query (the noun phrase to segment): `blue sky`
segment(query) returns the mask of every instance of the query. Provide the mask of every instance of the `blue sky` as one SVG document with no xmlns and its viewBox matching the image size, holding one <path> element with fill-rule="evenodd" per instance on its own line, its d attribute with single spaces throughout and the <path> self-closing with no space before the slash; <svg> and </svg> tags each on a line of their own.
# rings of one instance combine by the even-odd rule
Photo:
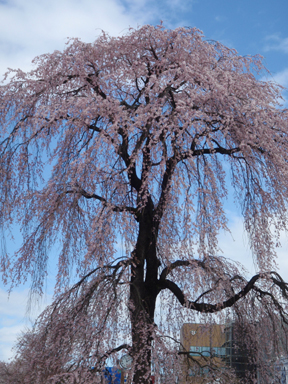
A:
<svg viewBox="0 0 288 384">
<path fill-rule="evenodd" d="M 120 35 L 128 31 L 129 26 L 136 27 L 145 24 L 159 24 L 161 19 L 166 27 L 190 26 L 200 28 L 208 39 L 218 40 L 231 48 L 235 48 L 241 55 L 262 54 L 265 65 L 269 70 L 273 80 L 288 88 L 288 0 L 235 0 L 159 0 L 81 0 L 0 0 L 0 78 L 8 68 L 32 69 L 31 61 L 36 55 L 63 49 L 67 37 L 79 37 L 86 42 L 92 42 L 102 29 L 114 36 Z M 51 286 L 48 279 L 46 295 L 31 312 L 29 317 L 25 316 L 28 291 L 28 285 L 19 287 L 12 292 L 8 302 L 6 289 L 0 284 L 0 360 L 7 360 L 11 355 L 11 348 L 17 336 L 51 300 Z M 253 264 L 238 211 L 230 203 L 228 207 L 234 241 L 231 236 L 221 236 L 220 242 L 224 255 L 232 257 L 242 262 L 253 272 Z M 283 236 L 283 245 L 278 254 L 278 260 L 281 273 L 288 280 L 287 239 Z M 8 243 L 8 252 L 18 245 L 16 240 L 16 244 Z M 284 103 L 287 107 L 288 93 L 284 92 Z M 18 238 L 17 229 L 13 237 Z"/>
</svg>

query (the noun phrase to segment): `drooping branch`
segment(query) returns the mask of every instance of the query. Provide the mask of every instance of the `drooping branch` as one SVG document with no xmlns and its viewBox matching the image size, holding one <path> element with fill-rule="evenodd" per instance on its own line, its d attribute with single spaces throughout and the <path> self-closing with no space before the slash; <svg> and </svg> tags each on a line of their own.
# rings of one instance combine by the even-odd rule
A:
<svg viewBox="0 0 288 384">
<path fill-rule="evenodd" d="M 217 147 L 213 147 L 215 148 L 205 148 L 190 150 L 183 153 L 182 160 L 189 159 L 187 158 L 195 157 L 207 154 L 213 154 L 218 153 L 224 155 L 232 156 L 234 153 L 242 151 L 241 150 L 239 147 L 231 148 Z"/>
<path fill-rule="evenodd" d="M 91 194 L 86 191 L 82 188 L 75 190 L 69 190 L 65 191 L 65 194 L 79 194 L 87 199 L 94 199 L 102 202 L 104 206 L 109 206 L 112 210 L 114 212 L 132 212 L 135 216 L 137 212 L 137 208 L 132 207 L 128 206 L 118 206 L 114 204 L 108 202 L 106 199 L 99 195 L 92 193 Z"/>
<path fill-rule="evenodd" d="M 287 299 L 288 293 L 288 284 L 284 282 L 276 272 L 272 272 L 264 274 L 258 274 L 252 277 L 246 285 L 240 291 L 223 302 L 219 302 L 215 304 L 207 303 L 197 303 L 198 299 L 195 301 L 188 300 L 183 292 L 176 283 L 170 280 L 159 280 L 159 285 L 161 288 L 161 290 L 168 289 L 175 295 L 178 300 L 184 307 L 195 310 L 199 312 L 206 313 L 213 313 L 218 312 L 226 308 L 230 308 L 238 301 L 245 296 L 251 291 L 259 292 L 264 296 L 271 296 L 271 293 L 262 290 L 255 285 L 257 281 L 263 279 L 272 281 L 281 291 L 283 296 Z M 279 303 L 275 296 L 272 295 L 273 303 Z"/>
<path fill-rule="evenodd" d="M 81 278 L 81 280 L 76 283 L 71 289 L 72 290 L 78 287 L 93 274 L 100 270 L 103 271 L 111 269 L 114 270 L 114 274 L 116 272 L 122 267 L 126 268 L 128 266 L 132 263 L 132 260 L 130 259 L 125 259 L 127 260 L 122 260 L 118 261 L 118 263 L 114 265 L 112 264 L 105 265 L 100 267 L 98 267 L 92 270 L 87 274 Z M 113 261 L 117 261 L 117 259 Z"/>
<path fill-rule="evenodd" d="M 241 151 L 240 147 L 228 148 L 224 148 L 219 146 L 212 148 L 191 149 L 182 153 L 175 149 L 175 154 L 166 161 L 166 170 L 164 174 L 161 186 L 161 193 L 157 207 L 155 217 L 157 220 L 161 220 L 165 207 L 166 199 L 169 192 L 171 182 L 175 168 L 179 162 L 190 158 L 195 157 L 206 155 L 210 155 L 219 154 L 231 156 L 236 153 Z"/>
<path fill-rule="evenodd" d="M 105 364 L 106 359 L 110 357 L 110 356 L 116 352 L 118 352 L 124 349 L 125 349 L 129 352 L 131 350 L 131 346 L 129 344 L 125 343 L 108 351 L 99 358 L 98 361 L 99 362 L 103 361 Z M 92 355 L 91 354 L 90 358 L 96 357 Z"/>
<path fill-rule="evenodd" d="M 122 260 L 122 259 L 115 264 L 111 263 L 94 269 L 84 276 L 68 290 L 64 293 L 60 295 L 58 299 L 54 301 L 52 314 L 58 311 L 60 307 L 64 305 L 72 300 L 75 313 L 79 313 L 86 307 L 90 305 L 90 301 L 95 292 L 99 289 L 99 286 L 111 283 L 110 284 L 114 287 L 119 283 L 124 272 L 129 265 L 131 265 L 132 261 L 131 259 Z M 93 274 L 97 275 L 89 283 L 89 279 Z M 121 270 L 118 276 L 116 275 L 118 272 L 120 268 Z"/>
<path fill-rule="evenodd" d="M 175 268 L 183 266 L 190 266 L 190 268 L 193 264 L 196 266 L 201 266 L 203 269 L 204 265 L 204 262 L 199 260 L 190 261 L 184 260 L 177 260 L 170 265 L 164 268 L 160 276 L 160 280 L 165 280 L 168 274 L 172 272 Z"/>
</svg>

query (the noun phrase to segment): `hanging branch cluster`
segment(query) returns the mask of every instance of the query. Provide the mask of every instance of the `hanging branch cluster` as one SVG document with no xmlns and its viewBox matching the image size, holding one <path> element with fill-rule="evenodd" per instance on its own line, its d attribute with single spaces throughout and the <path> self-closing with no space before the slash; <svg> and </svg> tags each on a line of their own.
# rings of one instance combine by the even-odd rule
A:
<svg viewBox="0 0 288 384">
<path fill-rule="evenodd" d="M 276 341 L 275 321 L 287 322 L 287 285 L 274 270 L 275 246 L 287 224 L 288 169 L 287 112 L 278 105 L 281 88 L 270 82 L 261 82 L 254 77 L 263 69 L 260 57 L 243 57 L 219 43 L 206 41 L 199 30 L 188 28 L 172 30 L 147 25 L 118 38 L 111 38 L 103 32 L 92 45 L 71 39 L 65 51 L 43 55 L 35 59 L 35 69 L 28 73 L 17 70 L 6 73 L 12 79 L 0 88 L 0 222 L 4 230 L 15 222 L 22 228 L 23 244 L 14 255 L 2 255 L 1 266 L 4 279 L 16 284 L 31 276 L 33 292 L 42 292 L 50 252 L 55 244 L 60 247 L 55 302 L 41 315 L 28 339 L 20 341 L 18 347 L 19 362 L 29 349 L 30 368 L 26 368 L 30 383 L 70 381 L 87 383 L 94 378 L 91 367 L 100 374 L 108 357 L 117 360 L 122 349 L 133 357 L 130 380 L 138 384 L 148 384 L 151 376 L 151 362 L 162 361 L 170 375 L 165 382 L 176 382 L 178 355 L 163 339 L 167 323 L 172 335 L 173 315 L 181 322 L 189 316 L 218 313 L 229 308 L 239 317 L 244 312 L 260 321 L 267 320 L 267 344 L 272 332 Z M 259 271 L 248 280 L 239 266 L 219 256 L 218 237 L 221 230 L 230 231 L 223 204 L 232 186 L 241 205 L 245 226 Z M 68 289 L 71 273 L 79 277 L 79 283 Z M 117 249 L 121 237 L 123 241 L 123 258 L 118 260 Z M 161 303 L 167 303 L 162 316 L 166 321 L 159 320 Z M 175 357 L 160 360 L 165 351 Z"/>
</svg>

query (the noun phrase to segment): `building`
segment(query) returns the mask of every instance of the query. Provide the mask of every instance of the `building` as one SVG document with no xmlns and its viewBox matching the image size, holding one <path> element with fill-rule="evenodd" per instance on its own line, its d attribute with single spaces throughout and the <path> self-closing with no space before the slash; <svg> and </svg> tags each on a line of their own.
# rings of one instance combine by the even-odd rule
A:
<svg viewBox="0 0 288 384">
<path fill-rule="evenodd" d="M 236 375 L 239 379 L 244 379 L 247 384 L 256 382 L 253 380 L 257 379 L 257 368 L 255 364 L 251 363 L 251 357 L 246 346 L 246 339 L 247 335 L 245 329 L 237 330 L 234 322 L 230 322 L 225 325 L 224 331 L 225 339 L 223 346 L 225 350 L 225 356 L 223 356 L 223 360 L 226 364 L 226 366 L 233 368 Z M 247 378 L 247 372 L 250 376 L 250 379 Z"/>
<path fill-rule="evenodd" d="M 180 354 L 183 353 L 183 363 L 182 376 L 180 379 L 180 384 L 189 383 L 199 383 L 200 378 L 208 375 L 210 366 L 220 369 L 225 368 L 225 364 L 223 361 L 223 357 L 225 357 L 225 347 L 222 346 L 225 344 L 225 332 L 224 334 L 225 327 L 221 325 L 215 324 L 210 325 L 206 324 L 187 323 L 182 326 L 180 335 L 181 349 Z"/>
<path fill-rule="evenodd" d="M 215 324 L 205 324 L 187 323 L 182 325 L 180 336 L 181 348 L 180 352 L 183 356 L 183 362 L 182 377 L 179 384 L 190 383 L 201 383 L 201 376 L 204 382 L 208 375 L 213 376 L 213 372 L 223 373 L 223 375 L 227 375 L 230 367 L 238 379 L 243 379 L 245 376 L 245 381 L 248 384 L 250 380 L 246 378 L 247 371 L 251 377 L 251 383 L 257 376 L 257 371 L 256 366 L 250 363 L 249 359 L 249 355 L 245 347 L 245 340 L 240 340 L 235 328 L 235 324 L 231 322 L 225 325 Z"/>
</svg>

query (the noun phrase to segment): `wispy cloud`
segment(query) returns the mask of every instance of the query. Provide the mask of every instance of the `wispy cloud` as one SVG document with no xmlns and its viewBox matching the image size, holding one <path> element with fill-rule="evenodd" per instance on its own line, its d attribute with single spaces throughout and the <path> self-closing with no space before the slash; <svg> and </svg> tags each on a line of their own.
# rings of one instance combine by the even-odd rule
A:
<svg viewBox="0 0 288 384">
<path fill-rule="evenodd" d="M 12 291 L 9 298 L 6 291 L 0 288 L 0 360 L 8 361 L 9 358 L 13 356 L 12 348 L 21 332 L 22 331 L 32 325 L 37 317 L 52 300 L 52 296 L 48 295 L 35 306 L 31 312 L 27 314 L 28 289 L 21 291 Z"/>
<path fill-rule="evenodd" d="M 233 260 L 241 263 L 247 269 L 248 275 L 251 276 L 259 271 L 253 258 L 252 252 L 250 248 L 248 235 L 244 229 L 244 222 L 242 217 L 235 214 L 235 213 L 227 211 L 227 215 L 230 219 L 230 223 L 229 227 L 231 231 L 231 234 L 222 232 L 219 237 L 219 247 L 224 251 L 222 255 Z M 288 261 L 287 257 L 288 245 L 288 237 L 285 232 L 281 232 L 280 237 L 280 241 L 281 247 L 276 248 L 278 271 L 286 282 L 288 280 Z"/>
<path fill-rule="evenodd" d="M 282 38 L 279 36 L 275 34 L 274 34 L 266 37 L 266 44 L 264 48 L 264 51 L 268 52 L 269 51 L 280 51 L 286 53 L 288 53 L 288 38 Z"/>
<path fill-rule="evenodd" d="M 25 71 L 32 69 L 31 62 L 35 56 L 45 53 L 63 49 L 68 37 L 77 37 L 86 42 L 93 42 L 103 29 L 114 37 L 127 33 L 129 27 L 137 27 L 149 23 L 159 23 L 163 18 L 165 26 L 173 28 L 181 22 L 173 23 L 175 13 L 183 12 L 187 8 L 191 8 L 191 0 L 163 0 L 159 2 L 152 0 L 141 0 L 137 1 L 131 0 L 60 0 L 44 0 L 40 1 L 34 0 L 25 1 L 19 0 L 8 0 L 0 3 L 0 78 L 7 71 L 7 67 L 20 68 Z"/>
<path fill-rule="evenodd" d="M 287 88 L 282 90 L 282 98 L 279 98 L 278 101 L 281 106 L 288 109 L 288 68 L 286 68 L 281 71 L 274 73 L 276 74 L 270 74 L 272 73 L 266 75 L 259 80 L 263 81 L 267 81 L 275 83 L 280 85 L 285 88 Z"/>
<path fill-rule="evenodd" d="M 249 247 L 248 237 L 244 230 L 244 225 L 242 217 L 236 215 L 231 211 L 227 211 L 227 217 L 229 217 L 229 228 L 232 233 L 221 232 L 219 238 L 219 248 L 223 251 L 222 255 L 234 261 L 239 262 L 246 268 L 249 275 L 253 275 L 255 272 L 255 266 L 253 260 L 252 253 Z"/>
<path fill-rule="evenodd" d="M 21 323 L 19 324 L 14 326 L 4 327 L 0 328 L 0 360 L 2 361 L 6 361 L 6 362 L 14 355 L 14 351 L 12 349 L 16 341 L 18 336 L 20 335 L 23 330 L 23 324 Z"/>
<path fill-rule="evenodd" d="M 286 89 L 283 90 L 282 95 L 283 100 L 279 100 L 280 104 L 285 108 L 288 108 L 288 68 L 285 68 L 285 69 L 279 72 L 278 72 L 272 76 L 272 80 L 276 82 L 275 83 L 279 84 L 286 88 Z"/>
<path fill-rule="evenodd" d="M 274 75 L 273 76 L 273 80 L 277 83 L 281 85 L 286 88 L 288 88 L 288 68 L 285 69 L 279 72 Z"/>
<path fill-rule="evenodd" d="M 215 21 L 219 22 L 223 22 L 227 20 L 227 18 L 223 16 L 218 15 L 214 17 Z"/>
<path fill-rule="evenodd" d="M 136 27 L 144 22 L 147 15 L 138 13 L 135 19 L 136 8 L 131 11 L 117 0 L 107 0 L 103 1 L 95 0 L 82 0 L 81 2 L 74 0 L 42 0 L 44 1 L 31 0 L 24 2 L 21 0 L 11 0 L 0 4 L 0 51 L 1 55 L 0 76 L 4 73 L 8 67 L 19 67 L 25 70 L 29 69 L 31 60 L 37 55 L 48 52 L 52 52 L 56 49 L 62 50 L 67 37 L 79 37 L 83 40 L 89 42 L 94 41 L 96 36 L 100 34 L 102 29 L 114 36 L 127 32 L 129 26 Z"/>
</svg>

